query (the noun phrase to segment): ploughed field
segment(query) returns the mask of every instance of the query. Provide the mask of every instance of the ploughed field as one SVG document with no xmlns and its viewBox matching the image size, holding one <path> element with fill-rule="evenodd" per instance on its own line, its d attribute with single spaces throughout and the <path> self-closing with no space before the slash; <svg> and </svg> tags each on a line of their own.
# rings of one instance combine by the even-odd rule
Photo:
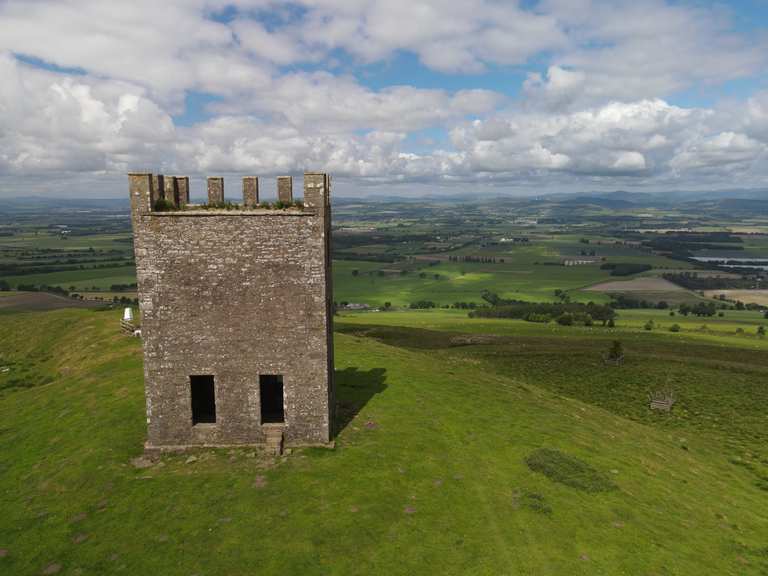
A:
<svg viewBox="0 0 768 576">
<path fill-rule="evenodd" d="M 768 514 L 768 456 L 765 452 L 768 367 L 764 340 L 647 332 L 630 326 L 610 331 L 563 329 L 510 320 L 470 320 L 463 315 L 439 312 L 346 315 L 337 319 L 336 352 L 340 428 L 335 449 L 302 449 L 276 461 L 250 449 L 201 451 L 150 462 L 140 460 L 145 425 L 140 343 L 119 333 L 119 311 L 69 310 L 0 315 L 0 574 L 39 574 L 46 570 L 63 574 L 504 574 L 764 574 L 768 568 L 765 528 Z M 671 414 L 650 413 L 644 395 L 662 386 L 674 386 L 679 400 Z M 601 356 L 616 337 L 623 341 L 627 359 L 622 366 L 605 365 Z"/>
</svg>

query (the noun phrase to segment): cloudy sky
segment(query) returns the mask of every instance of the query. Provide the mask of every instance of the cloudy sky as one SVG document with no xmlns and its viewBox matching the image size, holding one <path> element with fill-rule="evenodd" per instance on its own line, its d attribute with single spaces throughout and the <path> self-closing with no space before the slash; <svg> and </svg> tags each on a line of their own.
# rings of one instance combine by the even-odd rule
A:
<svg viewBox="0 0 768 576">
<path fill-rule="evenodd" d="M 337 192 L 347 194 L 487 192 L 532 193 L 546 191 L 768 188 L 768 0 L 722 2 L 645 0 L 305 0 L 297 2 L 194 0 L 0 0 L 0 196 L 39 194 L 102 197 L 124 194 L 128 170 L 190 175 L 201 189 L 203 176 L 253 174 L 268 177 L 319 169 L 334 174 Z"/>
</svg>

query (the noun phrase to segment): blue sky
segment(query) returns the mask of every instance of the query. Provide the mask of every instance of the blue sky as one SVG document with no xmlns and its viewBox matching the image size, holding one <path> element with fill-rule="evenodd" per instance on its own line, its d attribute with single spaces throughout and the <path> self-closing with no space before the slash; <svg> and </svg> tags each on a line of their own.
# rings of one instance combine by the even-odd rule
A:
<svg viewBox="0 0 768 576">
<path fill-rule="evenodd" d="M 106 5 L 95 0 L 37 1 L 8 0 L 0 5 L 0 109 L 8 111 L 0 116 L 0 194 L 63 193 L 77 188 L 119 195 L 126 171 L 149 170 L 203 177 L 207 174 L 300 174 L 304 169 L 333 172 L 343 194 L 491 191 L 515 194 L 592 189 L 711 189 L 733 187 L 768 188 L 768 1 L 717 2 L 656 0 L 463 0 L 388 0 L 271 2 L 267 0 L 169 0 L 160 5 L 148 0 Z"/>
</svg>

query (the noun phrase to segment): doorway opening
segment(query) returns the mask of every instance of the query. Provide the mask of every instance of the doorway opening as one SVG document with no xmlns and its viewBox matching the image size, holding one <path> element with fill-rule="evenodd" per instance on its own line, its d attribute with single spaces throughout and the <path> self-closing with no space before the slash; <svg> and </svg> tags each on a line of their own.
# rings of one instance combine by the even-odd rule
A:
<svg viewBox="0 0 768 576">
<path fill-rule="evenodd" d="M 284 398 L 283 375 L 259 375 L 260 387 L 261 423 L 284 423 L 285 419 L 284 412 Z"/>
<path fill-rule="evenodd" d="M 216 417 L 215 388 L 213 375 L 190 375 L 190 381 L 191 393 L 192 421 L 193 425 L 203 423 L 216 423 Z"/>
</svg>

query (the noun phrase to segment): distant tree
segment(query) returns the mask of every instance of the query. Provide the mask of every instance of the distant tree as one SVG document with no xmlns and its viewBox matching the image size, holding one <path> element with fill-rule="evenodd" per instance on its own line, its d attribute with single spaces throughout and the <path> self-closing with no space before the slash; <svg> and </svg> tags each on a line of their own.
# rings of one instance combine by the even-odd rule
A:
<svg viewBox="0 0 768 576">
<path fill-rule="evenodd" d="M 763 317 L 765 318 L 763 319 L 768 319 L 768 310 L 766 310 Z"/>
<path fill-rule="evenodd" d="M 7 281 L 3 280 L 0 280 L 0 291 L 10 291 L 11 289 L 10 285 Z"/>
<path fill-rule="evenodd" d="M 498 295 L 494 293 L 487 290 L 483 290 L 481 294 L 482 299 L 489 303 L 491 306 L 495 306 L 500 303 L 500 299 Z"/>
<path fill-rule="evenodd" d="M 615 322 L 613 318 L 610 318 L 607 323 L 607 327 L 612 328 L 616 327 L 615 326 Z"/>
<path fill-rule="evenodd" d="M 655 325 L 654 321 L 652 320 L 648 320 L 644 325 L 644 329 L 647 331 L 651 331 L 654 329 Z"/>
<path fill-rule="evenodd" d="M 757 332 L 758 337 L 763 338 L 764 338 L 766 334 L 766 330 L 764 326 L 763 327 L 762 325 L 758 327 Z"/>
<path fill-rule="evenodd" d="M 739 301 L 737 301 L 735 307 L 736 310 L 745 310 L 745 306 L 743 302 Z"/>
<path fill-rule="evenodd" d="M 561 315 L 556 319 L 557 323 L 563 326 L 572 326 L 574 323 L 574 316 L 570 313 L 566 312 Z"/>
<path fill-rule="evenodd" d="M 679 324 L 673 324 L 669 329 L 670 332 L 674 332 L 676 333 L 681 331 L 681 328 Z"/>
<path fill-rule="evenodd" d="M 359 270 L 357 269 L 353 269 L 352 271 L 352 275 L 353 277 L 357 277 L 359 274 Z"/>
</svg>

